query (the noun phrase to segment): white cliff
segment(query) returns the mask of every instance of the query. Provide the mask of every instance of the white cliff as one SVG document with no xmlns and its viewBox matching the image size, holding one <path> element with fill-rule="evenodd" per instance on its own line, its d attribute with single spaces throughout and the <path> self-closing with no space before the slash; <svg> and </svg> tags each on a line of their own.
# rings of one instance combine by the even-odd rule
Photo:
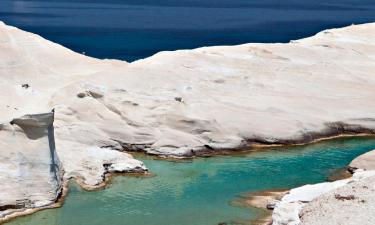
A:
<svg viewBox="0 0 375 225">
<path fill-rule="evenodd" d="M 53 204 L 59 195 L 61 195 L 62 187 L 63 170 L 55 149 L 53 125 L 53 113 L 48 113 L 44 114 L 28 115 L 14 119 L 10 123 L 4 124 L 0 124 L 0 144 L 1 148 L 0 161 L 0 220 L 8 215 L 26 208 L 35 208 Z"/>
<path fill-rule="evenodd" d="M 3 93 L 0 97 L 0 121 L 5 124 L 26 114 L 39 114 L 55 109 L 55 134 L 56 150 L 64 169 L 64 180 L 77 177 L 83 185 L 95 187 L 103 183 L 105 173 L 117 171 L 121 172 L 142 171 L 146 169 L 142 163 L 121 150 L 142 151 L 152 154 L 177 157 L 198 155 L 206 152 L 247 147 L 254 143 L 274 144 L 305 143 L 320 138 L 343 134 L 375 133 L 375 75 L 375 24 L 366 24 L 324 31 L 312 37 L 285 44 L 250 44 L 228 47 L 212 47 L 159 53 L 149 58 L 131 63 L 112 60 L 99 60 L 75 53 L 59 45 L 50 42 L 36 35 L 0 23 L 0 87 Z M 1 137 L 0 143 L 1 155 L 5 159 L 16 150 L 6 148 L 11 143 Z M 4 173 L 10 177 L 19 164 L 16 159 Z M 39 149 L 25 143 L 22 147 L 34 152 Z M 12 131 L 4 130 L 2 136 L 9 136 Z M 44 169 L 36 172 L 45 173 Z"/>
</svg>

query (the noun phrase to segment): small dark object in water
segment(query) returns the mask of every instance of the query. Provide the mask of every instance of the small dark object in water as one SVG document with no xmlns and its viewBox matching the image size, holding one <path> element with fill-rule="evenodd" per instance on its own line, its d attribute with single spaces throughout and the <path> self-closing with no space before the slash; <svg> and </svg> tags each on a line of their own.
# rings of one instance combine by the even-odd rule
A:
<svg viewBox="0 0 375 225">
<path fill-rule="evenodd" d="M 223 222 L 219 222 L 218 225 L 227 225 L 227 223 Z"/>
<path fill-rule="evenodd" d="M 27 89 L 31 86 L 30 85 L 26 83 L 27 84 L 23 84 L 21 85 L 22 87 L 23 88 Z"/>
</svg>

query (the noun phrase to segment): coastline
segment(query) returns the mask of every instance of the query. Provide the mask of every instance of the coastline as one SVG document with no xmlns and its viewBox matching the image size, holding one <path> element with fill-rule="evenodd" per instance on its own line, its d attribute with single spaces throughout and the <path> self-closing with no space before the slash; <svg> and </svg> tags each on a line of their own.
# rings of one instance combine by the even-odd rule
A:
<svg viewBox="0 0 375 225">
<path fill-rule="evenodd" d="M 239 199 L 234 200 L 236 206 L 237 205 L 258 208 L 263 210 L 265 214 L 260 214 L 256 219 L 254 224 L 261 225 L 269 225 L 273 224 L 273 219 L 272 219 L 274 207 L 278 202 L 282 201 L 282 198 L 290 193 L 294 189 L 296 189 L 300 187 L 295 188 L 282 190 L 273 189 L 256 192 L 252 192 L 243 194 Z M 358 156 L 351 161 L 345 168 L 345 173 L 343 168 L 335 171 L 341 173 L 337 175 L 333 174 L 329 176 L 327 182 L 330 183 L 337 181 L 350 179 L 356 171 L 367 170 L 373 170 L 375 167 L 375 160 L 372 158 L 375 154 L 375 150 L 371 150 Z M 353 137 L 352 135 L 348 136 L 339 135 L 331 138 L 325 138 L 308 144 L 316 143 L 322 141 L 351 137 Z M 373 137 L 373 135 L 365 135 L 363 136 Z M 262 148 L 266 148 L 269 146 L 262 146 Z M 271 147 L 284 147 L 283 146 L 276 146 Z M 334 177 L 334 179 L 330 179 L 330 177 Z"/>
<path fill-rule="evenodd" d="M 85 184 L 81 179 L 77 178 L 71 178 L 63 182 L 63 186 L 61 194 L 59 196 L 53 204 L 42 207 L 26 209 L 21 210 L 17 212 L 13 212 L 8 215 L 4 217 L 0 218 L 0 224 L 3 224 L 19 217 L 24 217 L 43 210 L 52 209 L 56 208 L 63 207 L 65 199 L 69 193 L 69 186 L 70 182 L 74 182 L 81 188 L 85 191 L 93 192 L 102 190 L 106 188 L 110 185 L 113 178 L 117 176 L 134 176 L 142 178 L 148 178 L 153 176 L 153 174 L 147 171 L 142 172 L 122 172 L 124 173 L 117 172 L 113 172 L 105 174 L 105 177 L 102 183 L 94 186 Z"/>
<path fill-rule="evenodd" d="M 105 173 L 103 182 L 98 185 L 88 185 L 80 178 L 71 178 L 67 180 L 64 180 L 62 193 L 54 204 L 38 208 L 34 208 L 12 213 L 0 219 L 0 224 L 2 224 L 17 218 L 29 215 L 43 210 L 63 207 L 66 196 L 67 197 L 69 190 L 69 183 L 74 182 L 85 191 L 93 192 L 102 190 L 106 188 L 110 185 L 113 178 L 117 176 L 134 176 L 142 178 L 147 178 L 155 176 L 151 173 L 153 172 L 146 171 L 142 172 L 113 172 Z M 268 225 L 272 224 L 272 212 L 274 211 L 266 206 L 271 203 L 271 207 L 284 196 L 292 189 L 270 189 L 272 190 L 267 190 L 245 193 L 238 198 L 232 201 L 231 205 L 235 206 L 252 207 L 262 210 L 258 217 L 251 222 L 257 225 Z M 150 155 L 143 152 L 134 152 L 132 153 L 153 157 L 157 157 L 153 160 L 171 160 L 175 161 L 194 160 L 193 158 L 223 156 L 229 156 L 245 154 L 250 154 L 253 150 L 241 150 L 239 153 L 238 150 L 230 150 L 225 152 L 225 154 L 215 154 L 202 156 L 188 157 L 183 158 L 156 156 L 158 155 Z M 281 145 L 271 146 L 263 145 L 255 149 L 256 150 L 268 151 L 268 149 L 273 148 L 291 147 L 296 146 L 307 145 L 332 140 L 345 138 L 366 137 L 375 137 L 371 134 L 360 134 L 358 135 L 340 135 L 322 139 L 316 140 L 312 142 L 304 144 L 288 145 Z M 368 152 L 356 157 L 353 161 L 368 153 Z M 351 164 L 347 166 L 350 168 Z"/>
<path fill-rule="evenodd" d="M 10 95 L 0 97 L 5 104 L 0 116 L 5 121 L 18 116 L 56 107 L 56 149 L 65 170 L 64 184 L 73 176 L 84 189 L 91 190 L 105 188 L 111 172 L 125 171 L 131 167 L 143 167 L 141 163 L 122 151 L 142 151 L 149 155 L 177 159 L 239 154 L 273 147 L 306 145 L 330 139 L 352 136 L 375 136 L 374 110 L 371 106 L 374 80 L 369 75 L 372 71 L 372 41 L 374 24 L 367 24 L 323 31 L 311 37 L 285 44 L 250 44 L 228 47 L 212 47 L 159 53 L 151 57 L 128 64 L 111 60 L 100 60 L 80 55 L 40 37 L 0 23 L 1 46 L 9 50 L 4 57 L 4 81 L 1 87 Z M 356 108 L 346 107 L 350 103 L 356 104 Z M 25 71 L 29 72 L 27 82 L 24 77 Z M 3 140 L 1 148 L 10 144 Z M 35 151 L 25 143 L 26 150 Z M 46 78 L 41 83 L 40 77 Z M 97 113 L 92 116 L 92 109 Z M 339 61 L 337 55 L 343 56 Z"/>
<path fill-rule="evenodd" d="M 69 182 L 70 181 L 64 181 L 61 193 L 54 203 L 50 205 L 48 205 L 41 207 L 25 209 L 20 209 L 20 211 L 12 212 L 4 217 L 1 217 L 0 220 L 0 224 L 2 224 L 10 221 L 19 217 L 27 216 L 40 211 L 48 209 L 58 208 L 63 206 L 64 200 L 68 193 L 69 189 L 68 190 Z"/>
<path fill-rule="evenodd" d="M 340 224 L 350 222 L 350 224 L 357 224 L 361 217 L 367 215 L 366 213 L 360 214 L 353 213 L 350 209 L 363 207 L 370 208 L 375 206 L 375 204 L 367 199 L 360 199 L 357 201 L 350 201 L 358 199 L 357 195 L 366 196 L 366 192 L 369 188 L 367 186 L 371 187 L 375 180 L 375 170 L 373 170 L 375 164 L 372 157 L 375 153 L 375 150 L 371 150 L 352 160 L 350 164 L 347 166 L 348 170 L 353 176 L 349 178 L 328 182 L 306 185 L 292 189 L 283 196 L 281 200 L 277 201 L 273 210 L 271 220 L 267 221 L 270 224 L 276 225 L 287 224 L 322 224 L 323 220 L 332 217 L 336 217 L 330 223 Z M 373 224 L 375 218 L 371 217 L 365 224 Z M 353 166 L 354 161 L 356 165 L 367 165 L 364 167 Z M 345 213 L 345 217 L 336 216 Z M 344 200 L 349 202 L 342 203 Z M 359 203 L 363 205 L 355 205 Z M 345 207 L 347 212 L 343 207 Z"/>
<path fill-rule="evenodd" d="M 240 195 L 237 199 L 233 200 L 230 204 L 236 207 L 251 207 L 256 208 L 262 210 L 255 219 L 251 221 L 253 225 L 268 225 L 272 223 L 272 212 L 271 208 L 274 202 L 281 199 L 290 189 L 271 189 L 269 190 L 265 190 L 253 192 L 244 193 Z"/>
<path fill-rule="evenodd" d="M 375 133 L 357 133 L 347 134 L 343 133 L 345 134 L 340 134 L 336 135 L 323 137 L 311 140 L 311 141 L 299 143 L 294 143 L 290 140 L 291 143 L 285 144 L 274 144 L 260 143 L 250 142 L 244 146 L 239 146 L 234 148 L 228 149 L 203 149 L 195 151 L 193 155 L 187 156 L 165 155 L 156 154 L 141 150 L 135 151 L 124 149 L 122 151 L 132 154 L 138 154 L 150 156 L 162 160 L 187 160 L 197 158 L 201 158 L 219 156 L 224 156 L 228 155 L 228 156 L 248 154 L 254 152 L 266 150 L 272 148 L 294 147 L 303 146 L 319 143 L 321 142 L 345 138 L 366 137 L 375 138 Z"/>
<path fill-rule="evenodd" d="M 67 180 L 64 180 L 63 185 L 62 193 L 54 204 L 38 208 L 34 208 L 12 213 L 0 219 L 0 225 L 14 219 L 32 214 L 43 210 L 63 207 L 65 199 L 69 191 L 69 183 L 74 182 L 81 188 L 86 191 L 93 191 L 93 192 L 102 190 L 106 188 L 110 185 L 113 178 L 117 176 L 134 176 L 142 178 L 147 178 L 155 176 L 151 173 L 153 172 L 146 171 L 142 172 L 113 172 L 105 173 L 103 182 L 98 185 L 88 185 L 80 178 L 71 178 Z M 260 209 L 263 211 L 252 223 L 259 225 L 268 225 L 272 223 L 272 210 L 266 207 L 268 203 L 274 203 L 274 201 L 279 200 L 292 189 L 273 189 L 269 190 L 264 190 L 255 192 L 245 193 L 246 197 L 242 196 L 232 201 L 233 205 L 241 205 L 247 207 L 252 207 Z M 152 157 L 157 157 L 153 160 L 171 160 L 175 161 L 194 160 L 193 158 L 223 156 L 231 156 L 251 153 L 254 149 L 250 150 L 242 150 L 239 152 L 235 150 L 226 151 L 225 154 L 215 154 L 202 156 L 188 157 L 183 158 L 156 156 L 158 155 L 150 155 L 143 152 L 132 152 L 135 154 L 139 154 Z M 266 151 L 270 148 L 279 148 L 293 146 L 307 145 L 336 139 L 362 137 L 374 137 L 374 135 L 362 134 L 358 135 L 342 135 L 321 139 L 310 143 L 294 145 L 283 145 L 271 146 L 263 145 L 256 149 Z"/>
</svg>

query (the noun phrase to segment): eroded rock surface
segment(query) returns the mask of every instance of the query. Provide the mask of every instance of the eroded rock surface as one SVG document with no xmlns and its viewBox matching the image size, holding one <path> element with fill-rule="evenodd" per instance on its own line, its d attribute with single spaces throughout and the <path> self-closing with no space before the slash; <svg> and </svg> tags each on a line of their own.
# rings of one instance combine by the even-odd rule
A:
<svg viewBox="0 0 375 225">
<path fill-rule="evenodd" d="M 311 225 L 339 224 L 352 225 L 373 225 L 375 222 L 375 214 L 374 216 L 375 208 L 375 176 L 371 176 L 371 177 L 355 182 L 346 185 L 327 194 L 323 195 L 309 203 L 306 207 L 304 207 L 301 213 L 301 218 L 302 224 Z"/>
<path fill-rule="evenodd" d="M 7 216 L 7 215 L 20 210 L 41 207 L 48 205 L 53 204 L 62 191 L 63 169 L 55 150 L 53 123 L 53 113 L 29 115 L 14 119 L 10 123 L 4 124 L 0 124 L 0 144 L 1 148 L 0 159 L 0 218 Z"/>
<path fill-rule="evenodd" d="M 308 142 L 318 138 L 346 133 L 374 133 L 375 129 L 375 75 L 375 24 L 366 24 L 325 31 L 312 37 L 285 44 L 250 44 L 228 47 L 212 47 L 159 53 L 152 57 L 131 63 L 112 60 L 99 60 L 75 53 L 57 44 L 52 43 L 36 35 L 0 23 L 0 87 L 3 93 L 0 97 L 0 122 L 4 124 L 28 114 L 40 114 L 55 108 L 55 135 L 56 149 L 65 170 L 64 179 L 75 177 L 80 179 L 83 184 L 96 187 L 103 182 L 103 174 L 113 171 L 145 171 L 144 164 L 120 150 L 143 151 L 152 154 L 171 156 L 192 156 L 201 152 L 244 147 L 253 142 L 269 144 L 276 143 L 295 143 Z M 0 153 L 4 161 L 17 150 L 6 138 L 1 138 Z M 4 177 L 13 176 L 21 159 L 15 159 L 4 172 Z M 25 144 L 29 151 L 37 152 L 39 147 Z M 9 125 L 5 125 L 3 135 L 10 135 Z M 29 174 L 22 169 L 21 173 Z"/>
<path fill-rule="evenodd" d="M 171 52 L 163 52 L 149 58 L 124 65 L 111 66 L 76 82 L 71 83 L 56 91 L 50 100 L 50 104 L 56 107 L 59 137 L 76 142 L 76 136 L 86 136 L 78 141 L 99 144 L 135 151 L 145 151 L 151 154 L 174 156 L 191 156 L 203 151 L 244 147 L 252 142 L 271 144 L 300 143 L 312 141 L 318 138 L 346 133 L 375 133 L 375 103 L 373 99 L 375 95 L 373 70 L 375 72 L 375 24 L 366 24 L 321 32 L 313 37 L 286 44 L 250 44 L 228 47 L 213 47 Z M 74 128 L 75 135 L 69 135 L 68 129 Z"/>
<path fill-rule="evenodd" d="M 297 143 L 308 142 L 318 138 L 346 133 L 375 133 L 374 75 L 375 65 L 375 24 L 366 24 L 324 31 L 312 37 L 285 44 L 250 44 L 228 47 L 212 47 L 159 53 L 149 58 L 130 63 L 112 60 L 99 60 L 80 55 L 37 36 L 2 24 L 0 28 L 0 50 L 2 80 L 1 87 L 8 95 L 1 96 L 3 107 L 2 118 L 14 118 L 15 114 L 22 114 L 55 108 L 58 151 L 64 151 L 67 147 L 66 143 L 79 144 L 85 147 L 109 147 L 113 149 L 125 149 L 135 151 L 145 151 L 151 154 L 178 156 L 190 156 L 202 151 L 243 147 L 250 142 L 271 143 Z"/>
<path fill-rule="evenodd" d="M 272 225 L 315 225 L 336 224 L 355 225 L 359 224 L 368 225 L 375 224 L 375 218 L 373 215 L 375 208 L 375 170 L 370 170 L 374 167 L 373 154 L 374 150 L 356 158 L 350 165 L 352 166 L 354 161 L 357 168 L 352 178 L 345 179 L 332 182 L 328 182 L 311 185 L 307 185 L 292 189 L 277 203 L 273 212 L 272 217 Z M 360 167 L 362 165 L 365 167 Z"/>
<path fill-rule="evenodd" d="M 375 170 L 375 150 L 368 152 L 358 157 L 351 162 L 349 166 L 354 170 L 360 168 L 360 169 L 369 170 Z"/>
</svg>

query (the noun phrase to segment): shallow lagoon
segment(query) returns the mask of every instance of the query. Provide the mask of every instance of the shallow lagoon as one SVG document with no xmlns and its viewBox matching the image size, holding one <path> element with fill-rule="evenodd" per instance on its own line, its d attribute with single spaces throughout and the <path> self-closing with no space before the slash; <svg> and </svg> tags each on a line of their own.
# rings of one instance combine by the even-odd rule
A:
<svg viewBox="0 0 375 225">
<path fill-rule="evenodd" d="M 225 222 L 229 224 L 248 223 L 259 214 L 259 210 L 250 208 L 238 208 L 228 204 L 239 195 L 245 192 L 277 188 L 290 188 L 305 184 L 325 181 L 334 171 L 349 164 L 352 159 L 361 154 L 375 148 L 375 139 L 364 137 L 337 139 L 304 146 L 269 149 L 238 156 L 221 156 L 174 162 L 175 161 L 155 160 L 150 157 L 139 157 L 156 176 L 149 178 L 143 178 L 120 176 L 115 177 L 106 190 L 87 192 L 72 184 L 63 208 L 40 211 L 30 216 L 22 217 L 12 221 L 7 225 L 38 225 L 42 224 L 57 225 L 97 225 L 101 224 L 124 225 L 170 225 L 174 224 L 185 225 L 207 225 Z"/>
</svg>

